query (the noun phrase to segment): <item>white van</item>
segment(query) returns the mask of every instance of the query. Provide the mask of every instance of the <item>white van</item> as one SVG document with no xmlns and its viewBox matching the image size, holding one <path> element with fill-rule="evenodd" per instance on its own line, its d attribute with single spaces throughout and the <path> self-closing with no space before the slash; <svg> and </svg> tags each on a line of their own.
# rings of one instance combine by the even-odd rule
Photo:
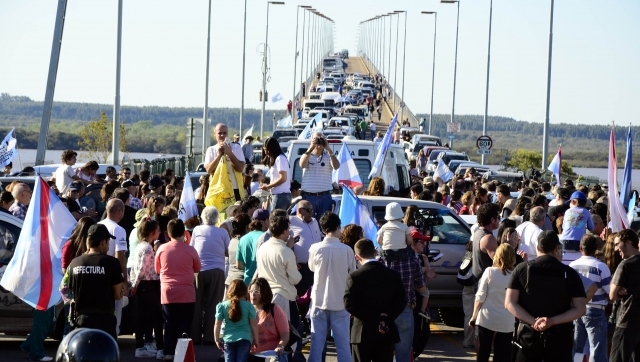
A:
<svg viewBox="0 0 640 362">
<path fill-rule="evenodd" d="M 308 107 L 311 110 L 315 109 L 317 107 L 322 107 L 326 106 L 325 102 L 321 100 L 316 100 L 306 99 L 304 103 L 304 107 Z"/>
<path fill-rule="evenodd" d="M 332 139 L 328 141 L 330 150 L 339 158 L 339 154 L 343 143 L 346 143 L 366 189 L 370 183 L 368 177 L 375 160 L 379 143 L 368 141 L 358 140 L 351 136 L 347 136 L 340 140 Z M 404 156 L 404 150 L 398 145 L 392 144 L 388 149 L 382 169 L 381 176 L 385 181 L 386 189 L 385 195 L 391 190 L 399 190 L 408 189 L 410 185 L 409 167 L 408 162 Z M 289 162 L 292 179 L 301 182 L 302 178 L 302 170 L 299 164 L 300 158 L 308 149 L 310 145 L 310 140 L 295 140 L 290 143 L 289 149 L 287 154 Z M 327 160 L 326 167 L 330 167 Z"/>
<path fill-rule="evenodd" d="M 356 114 L 360 117 L 364 119 L 368 116 L 368 109 L 366 105 L 359 106 L 355 106 L 351 105 L 352 106 L 346 106 L 344 109 L 344 113 L 351 113 Z"/>
<path fill-rule="evenodd" d="M 323 94 L 322 92 L 321 100 L 325 102 L 325 106 L 334 106 L 337 101 L 341 98 L 340 94 L 337 92 L 324 92 Z"/>
</svg>

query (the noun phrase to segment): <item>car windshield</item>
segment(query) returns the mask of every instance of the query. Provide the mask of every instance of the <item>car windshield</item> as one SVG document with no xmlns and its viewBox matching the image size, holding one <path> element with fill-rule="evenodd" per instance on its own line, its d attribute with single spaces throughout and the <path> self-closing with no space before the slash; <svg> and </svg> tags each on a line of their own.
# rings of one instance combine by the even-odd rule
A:
<svg viewBox="0 0 640 362">
<path fill-rule="evenodd" d="M 452 160 L 463 160 L 467 161 L 468 160 L 468 156 L 466 155 L 446 155 L 442 157 L 444 163 L 447 164 Z"/>
<path fill-rule="evenodd" d="M 273 137 L 277 139 L 279 139 L 283 137 L 291 137 L 296 138 L 297 136 L 297 132 L 294 130 L 276 130 L 273 134 L 272 138 Z"/>
<path fill-rule="evenodd" d="M 429 157 L 429 161 L 435 161 L 437 159 L 438 155 L 447 150 L 434 150 L 430 153 Z"/>
<path fill-rule="evenodd" d="M 0 225 L 0 266 L 8 264 L 12 257 L 20 234 L 20 229 L 17 227 L 7 222 L 2 222 Z"/>
</svg>

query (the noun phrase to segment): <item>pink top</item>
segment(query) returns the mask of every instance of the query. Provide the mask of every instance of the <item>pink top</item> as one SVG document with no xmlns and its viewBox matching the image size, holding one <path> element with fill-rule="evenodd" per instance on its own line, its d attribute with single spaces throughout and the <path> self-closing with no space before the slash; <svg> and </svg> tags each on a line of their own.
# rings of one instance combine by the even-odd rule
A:
<svg viewBox="0 0 640 362">
<path fill-rule="evenodd" d="M 289 332 L 289 325 L 288 318 L 283 310 L 277 305 L 273 303 L 273 316 L 268 310 L 263 310 L 257 313 L 259 335 L 258 346 L 253 352 L 260 352 L 270 350 L 275 350 L 280 341 L 280 333 Z"/>
<path fill-rule="evenodd" d="M 194 274 L 200 271 L 201 267 L 201 263 L 198 255 L 194 248 L 182 242 L 170 241 L 160 246 L 156 252 L 155 265 L 156 272 L 160 275 L 161 287 L 161 304 L 180 303 L 194 303 L 196 299 L 194 283 Z"/>
</svg>

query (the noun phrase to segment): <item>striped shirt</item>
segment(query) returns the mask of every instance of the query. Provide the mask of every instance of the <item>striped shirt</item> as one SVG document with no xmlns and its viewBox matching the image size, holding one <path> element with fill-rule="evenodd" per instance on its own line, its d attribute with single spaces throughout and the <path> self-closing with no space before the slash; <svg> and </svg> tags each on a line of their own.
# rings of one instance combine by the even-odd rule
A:
<svg viewBox="0 0 640 362">
<path fill-rule="evenodd" d="M 318 156 L 313 153 L 309 155 L 309 161 L 307 167 L 303 169 L 301 185 L 301 190 L 305 192 L 316 193 L 330 191 L 333 189 L 332 182 L 332 175 L 333 169 L 331 163 L 329 151 L 325 150 L 321 156 Z"/>
<path fill-rule="evenodd" d="M 592 299 L 586 306 L 607 306 L 607 297 L 610 291 L 610 285 L 612 278 L 609 269 L 606 264 L 591 256 L 583 256 L 578 259 L 573 261 L 568 265 L 580 274 L 590 279 L 596 284 L 598 288 Z"/>
</svg>

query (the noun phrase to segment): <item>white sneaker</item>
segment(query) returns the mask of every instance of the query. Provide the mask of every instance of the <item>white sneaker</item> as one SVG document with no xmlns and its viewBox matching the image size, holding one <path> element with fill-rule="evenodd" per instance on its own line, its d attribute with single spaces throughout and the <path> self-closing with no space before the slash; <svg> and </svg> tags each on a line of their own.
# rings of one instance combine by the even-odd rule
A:
<svg viewBox="0 0 640 362">
<path fill-rule="evenodd" d="M 164 358 L 164 354 L 163 350 L 158 350 L 156 354 L 156 359 L 159 360 L 163 360 Z"/>
<path fill-rule="evenodd" d="M 155 343 L 145 343 L 144 347 L 149 351 L 155 353 L 153 354 L 157 353 L 157 349 L 155 345 Z"/>
<path fill-rule="evenodd" d="M 137 348 L 135 351 L 135 357 L 140 358 L 152 358 L 156 356 L 156 353 L 150 351 L 145 348 L 147 347 L 143 347 L 141 348 Z"/>
</svg>

